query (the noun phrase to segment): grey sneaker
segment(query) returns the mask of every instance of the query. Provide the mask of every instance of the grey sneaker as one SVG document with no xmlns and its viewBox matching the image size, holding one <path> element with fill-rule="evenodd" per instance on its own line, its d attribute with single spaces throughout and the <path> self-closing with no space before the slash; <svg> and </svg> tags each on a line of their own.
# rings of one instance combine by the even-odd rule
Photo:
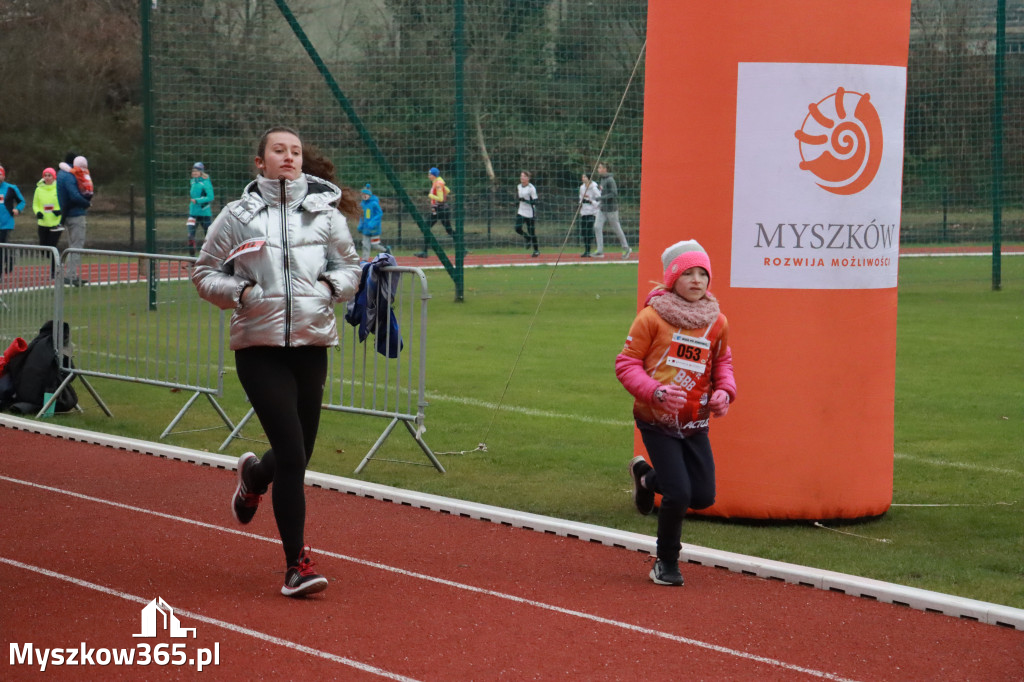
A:
<svg viewBox="0 0 1024 682">
<path fill-rule="evenodd" d="M 643 515 L 648 515 L 653 511 L 655 498 L 655 493 L 642 485 L 642 479 L 645 474 L 653 469 L 642 456 L 635 456 L 631 461 L 629 465 L 629 469 L 633 482 L 633 500 L 637 510 Z"/>
<path fill-rule="evenodd" d="M 622 253 L 621 258 L 623 260 L 627 260 L 630 256 L 632 253 L 632 249 L 627 247 L 626 251 Z"/>
<path fill-rule="evenodd" d="M 664 560 L 658 559 L 651 570 L 649 576 L 655 584 L 669 586 L 680 586 L 684 585 L 684 580 L 679 570 L 678 562 L 669 562 Z"/>
</svg>

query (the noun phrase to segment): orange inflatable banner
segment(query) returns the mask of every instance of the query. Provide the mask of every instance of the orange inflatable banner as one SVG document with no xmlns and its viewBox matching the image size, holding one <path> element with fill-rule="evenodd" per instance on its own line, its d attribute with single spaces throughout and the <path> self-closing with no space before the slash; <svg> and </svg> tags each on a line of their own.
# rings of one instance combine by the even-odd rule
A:
<svg viewBox="0 0 1024 682">
<path fill-rule="evenodd" d="M 897 280 L 910 0 L 826 2 L 819 0 L 742 0 L 708 3 L 651 0 L 648 13 L 638 306 L 661 276 L 660 253 L 681 239 L 697 239 L 709 253 L 715 274 L 711 287 L 729 321 L 738 396 L 727 417 L 710 422 L 717 476 L 716 504 L 701 514 L 753 519 L 820 519 L 869 517 L 885 513 L 892 500 Z M 645 454 L 637 435 L 634 451 Z"/>
</svg>

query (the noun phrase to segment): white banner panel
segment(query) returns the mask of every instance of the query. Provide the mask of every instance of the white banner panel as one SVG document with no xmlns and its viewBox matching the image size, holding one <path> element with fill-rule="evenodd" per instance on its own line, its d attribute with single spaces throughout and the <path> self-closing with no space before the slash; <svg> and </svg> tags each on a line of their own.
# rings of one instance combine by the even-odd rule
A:
<svg viewBox="0 0 1024 682">
<path fill-rule="evenodd" d="M 897 283 L 906 75 L 905 67 L 875 65 L 786 63 L 738 63 L 731 287 L 803 289 L 871 289 L 895 287 Z"/>
</svg>

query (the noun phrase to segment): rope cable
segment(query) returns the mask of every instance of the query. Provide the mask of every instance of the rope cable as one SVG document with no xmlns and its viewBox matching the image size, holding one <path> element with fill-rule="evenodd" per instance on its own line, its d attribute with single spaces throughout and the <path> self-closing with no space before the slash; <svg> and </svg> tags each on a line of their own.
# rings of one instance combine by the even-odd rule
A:
<svg viewBox="0 0 1024 682">
<path fill-rule="evenodd" d="M 477 450 L 486 450 L 487 439 L 493 427 L 497 416 L 501 409 L 513 378 L 516 372 L 554 276 L 561 261 L 567 245 L 576 225 L 582 206 L 578 205 L 562 242 L 556 258 L 529 323 L 521 346 L 515 358 L 507 380 L 506 381 Z M 600 164 L 612 133 L 643 58 L 646 47 L 646 39 L 641 47 L 616 109 L 588 178 L 592 178 L 594 173 Z"/>
</svg>

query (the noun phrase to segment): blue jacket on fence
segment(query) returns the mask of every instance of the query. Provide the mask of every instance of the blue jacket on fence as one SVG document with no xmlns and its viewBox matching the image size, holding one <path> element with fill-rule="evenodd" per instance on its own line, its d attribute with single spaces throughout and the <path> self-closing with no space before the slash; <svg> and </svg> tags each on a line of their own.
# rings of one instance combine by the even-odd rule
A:
<svg viewBox="0 0 1024 682">
<path fill-rule="evenodd" d="M 376 338 L 375 345 L 377 352 L 389 358 L 397 358 L 403 347 L 400 331 L 396 317 L 392 308 L 401 274 L 396 272 L 383 273 L 383 267 L 398 265 L 394 256 L 388 253 L 378 255 L 371 261 L 362 263 L 362 272 L 356 297 L 349 302 L 345 318 L 350 325 L 359 327 L 358 333 L 360 342 L 365 342 L 367 336 L 372 332 Z M 386 311 L 381 308 L 386 305 Z"/>
<path fill-rule="evenodd" d="M 0 215 L 0 230 L 12 230 L 14 226 L 13 210 L 17 210 L 20 212 L 24 211 L 25 201 L 18 187 L 5 181 L 0 181 Z"/>
<path fill-rule="evenodd" d="M 358 226 L 358 230 L 361 234 L 369 236 L 376 236 L 381 235 L 382 210 L 377 196 L 371 193 L 367 187 L 360 191 L 364 194 L 368 194 L 369 198 L 361 200 L 362 212 Z"/>
</svg>

